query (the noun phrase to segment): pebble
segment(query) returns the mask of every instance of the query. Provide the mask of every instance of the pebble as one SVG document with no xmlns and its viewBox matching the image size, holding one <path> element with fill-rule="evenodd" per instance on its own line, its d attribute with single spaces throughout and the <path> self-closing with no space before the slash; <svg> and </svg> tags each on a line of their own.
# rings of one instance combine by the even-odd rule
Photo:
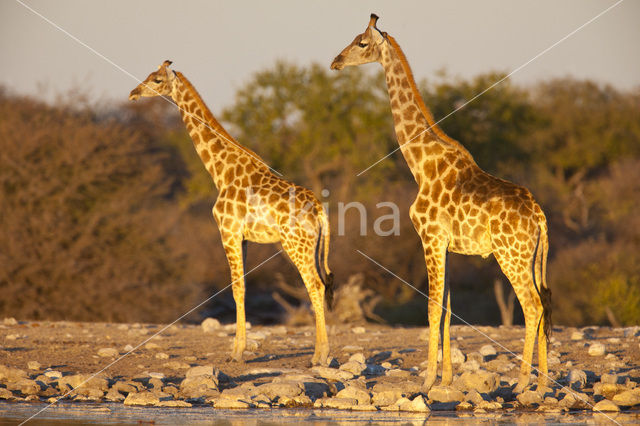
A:
<svg viewBox="0 0 640 426">
<path fill-rule="evenodd" d="M 352 333 L 357 334 L 363 334 L 367 331 L 366 330 L 364 327 L 360 326 L 356 327 L 354 327 L 351 329 Z"/>
<path fill-rule="evenodd" d="M 429 412 L 430 410 L 423 396 L 419 395 L 412 400 L 405 402 L 399 406 L 400 411 L 419 412 Z"/>
<path fill-rule="evenodd" d="M 45 376 L 52 379 L 58 379 L 62 377 L 63 377 L 63 375 L 60 371 L 54 370 L 46 370 L 44 373 Z"/>
<path fill-rule="evenodd" d="M 39 362 L 35 361 L 29 361 L 27 364 L 28 369 L 31 370 L 39 370 L 41 366 L 41 365 Z"/>
<path fill-rule="evenodd" d="M 365 364 L 361 362 L 353 360 L 351 360 L 347 362 L 340 366 L 340 370 L 348 372 L 356 376 L 360 375 L 367 368 Z"/>
<path fill-rule="evenodd" d="M 6 317 L 8 318 L 4 318 L 3 323 L 6 326 L 13 326 L 18 324 L 17 320 L 15 318 L 11 317 Z"/>
<path fill-rule="evenodd" d="M 531 406 L 535 404 L 539 405 L 543 402 L 541 395 L 535 391 L 528 390 L 519 394 L 516 398 L 520 404 L 526 407 Z"/>
<path fill-rule="evenodd" d="M 213 318 L 206 318 L 201 324 L 202 330 L 203 328 L 204 333 L 213 333 L 220 329 L 221 328 L 221 324 L 217 319 Z"/>
<path fill-rule="evenodd" d="M 493 345 L 489 344 L 485 344 L 487 345 L 482 346 L 479 351 L 481 355 L 485 357 L 492 356 L 496 355 L 497 354 L 496 350 Z"/>
<path fill-rule="evenodd" d="M 583 332 L 581 331 L 573 331 L 571 335 L 571 340 L 575 341 L 579 341 L 584 339 L 585 336 Z"/>
<path fill-rule="evenodd" d="M 128 344 L 124 346 L 123 350 L 126 352 L 130 352 L 134 350 L 134 347 L 132 345 Z"/>
<path fill-rule="evenodd" d="M 580 389 L 586 385 L 587 381 L 587 374 L 582 370 L 576 369 L 572 369 L 568 375 L 568 380 L 570 385 L 575 388 Z"/>
<path fill-rule="evenodd" d="M 480 393 L 491 393 L 497 389 L 499 382 L 499 376 L 495 373 L 483 370 L 479 370 L 475 372 L 465 371 L 459 377 L 454 380 L 453 386 L 457 389 L 466 392 L 474 390 Z"/>
<path fill-rule="evenodd" d="M 157 359 L 169 359 L 169 355 L 163 352 L 160 352 L 155 355 L 156 360 Z"/>
<path fill-rule="evenodd" d="M 590 344 L 588 351 L 588 354 L 592 356 L 601 356 L 605 354 L 606 353 L 606 349 L 604 344 L 597 342 Z"/>
<path fill-rule="evenodd" d="M 342 351 L 348 353 L 352 353 L 359 352 L 363 351 L 363 347 L 354 345 L 347 345 L 342 348 Z"/>
<path fill-rule="evenodd" d="M 348 385 L 336 394 L 336 398 L 356 399 L 358 405 L 369 405 L 371 401 L 370 395 L 368 391 L 357 386 L 353 385 Z"/>
<path fill-rule="evenodd" d="M 101 348 L 98 352 L 98 356 L 103 357 L 114 357 L 118 355 L 118 351 L 116 349 L 112 348 Z"/>
</svg>

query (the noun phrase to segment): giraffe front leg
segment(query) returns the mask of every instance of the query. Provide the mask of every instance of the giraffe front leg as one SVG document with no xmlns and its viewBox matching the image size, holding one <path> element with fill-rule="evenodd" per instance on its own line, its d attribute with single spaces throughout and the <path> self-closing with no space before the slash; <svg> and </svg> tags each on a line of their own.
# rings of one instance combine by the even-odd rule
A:
<svg viewBox="0 0 640 426">
<path fill-rule="evenodd" d="M 242 362 L 243 353 L 246 347 L 246 329 L 245 306 L 244 302 L 245 294 L 244 261 L 246 253 L 246 241 L 236 239 L 223 241 L 229 265 L 231 269 L 232 285 L 232 289 L 234 300 L 236 307 L 236 332 L 231 355 L 228 361 Z"/>
<path fill-rule="evenodd" d="M 440 326 L 443 309 L 442 304 L 443 300 L 446 250 L 446 246 L 434 249 L 430 247 L 425 247 L 425 259 L 427 267 L 429 283 L 429 294 L 428 309 L 429 331 L 428 356 L 427 374 L 422 387 L 423 392 L 428 392 L 436 381 L 437 375 L 437 357 L 440 333 Z M 443 365 L 447 364 L 443 357 Z"/>
</svg>

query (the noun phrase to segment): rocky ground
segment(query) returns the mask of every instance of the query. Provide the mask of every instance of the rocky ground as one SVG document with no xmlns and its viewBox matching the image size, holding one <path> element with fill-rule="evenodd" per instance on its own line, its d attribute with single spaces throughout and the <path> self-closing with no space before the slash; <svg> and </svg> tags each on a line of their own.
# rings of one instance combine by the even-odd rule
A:
<svg viewBox="0 0 640 426">
<path fill-rule="evenodd" d="M 17 402 L 91 401 L 162 407 L 212 406 L 216 408 L 239 408 L 311 407 L 366 411 L 397 411 L 426 412 L 438 410 L 479 413 L 521 410 L 560 413 L 572 410 L 602 411 L 613 416 L 620 411 L 640 413 L 640 327 L 621 328 L 591 327 L 581 329 L 556 327 L 550 344 L 549 361 L 551 383 L 549 388 L 537 389 L 534 375 L 530 388 L 517 396 L 512 391 L 517 379 L 524 334 L 523 327 L 486 327 L 452 326 L 452 350 L 455 376 L 452 387 L 435 386 L 425 395 L 420 388 L 426 363 L 427 329 L 367 325 L 329 325 L 332 361 L 328 367 L 308 367 L 313 350 L 314 332 L 313 327 L 255 326 L 248 330 L 248 351 L 243 364 L 226 362 L 234 336 L 234 325 L 221 325 L 214 319 L 205 320 L 201 325 L 173 325 L 47 322 L 26 322 L 7 318 L 0 326 L 0 399 Z"/>
</svg>

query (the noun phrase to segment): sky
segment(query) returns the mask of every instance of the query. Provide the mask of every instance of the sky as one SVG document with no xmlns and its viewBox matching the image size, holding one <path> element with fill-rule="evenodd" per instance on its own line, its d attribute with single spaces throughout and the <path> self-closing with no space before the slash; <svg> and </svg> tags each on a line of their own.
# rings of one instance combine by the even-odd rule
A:
<svg viewBox="0 0 640 426">
<path fill-rule="evenodd" d="M 165 59 L 173 60 L 173 69 L 181 71 L 190 79 L 214 113 L 233 104 L 235 93 L 257 72 L 273 66 L 278 59 L 304 66 L 316 62 L 329 68 L 332 59 L 366 27 L 372 11 L 379 15 L 378 28 L 394 36 L 404 51 L 418 80 L 434 78 L 439 70 L 445 69 L 449 75 L 466 79 L 488 71 L 514 72 L 511 78 L 515 83 L 528 85 L 548 78 L 571 76 L 591 79 L 623 90 L 640 88 L 640 2 L 635 0 L 506 1 L 486 0 L 423 1 L 329 0 L 212 1 L 116 0 L 105 1 L 69 0 L 3 0 L 0 4 L 0 51 L 3 61 L 0 83 L 14 93 L 32 95 L 49 101 L 74 89 L 85 91 L 94 101 L 125 102 L 130 91 Z"/>
</svg>

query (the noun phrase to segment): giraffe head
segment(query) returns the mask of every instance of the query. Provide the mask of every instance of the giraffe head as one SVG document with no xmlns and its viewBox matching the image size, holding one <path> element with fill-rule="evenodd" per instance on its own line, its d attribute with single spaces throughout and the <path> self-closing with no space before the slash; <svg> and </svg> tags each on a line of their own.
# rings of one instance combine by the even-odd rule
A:
<svg viewBox="0 0 640 426">
<path fill-rule="evenodd" d="M 157 71 L 153 72 L 142 82 L 130 92 L 129 100 L 136 100 L 141 97 L 170 96 L 173 89 L 173 83 L 176 77 L 174 71 L 168 68 L 173 62 L 166 60 L 159 66 Z"/>
<path fill-rule="evenodd" d="M 387 41 L 387 33 L 377 29 L 376 24 L 379 16 L 371 14 L 369 23 L 366 29 L 363 33 L 356 36 L 352 43 L 347 46 L 342 51 L 334 60 L 331 65 L 331 69 L 341 70 L 346 66 L 351 66 L 380 61 L 382 56 L 382 50 L 383 46 Z"/>
</svg>

